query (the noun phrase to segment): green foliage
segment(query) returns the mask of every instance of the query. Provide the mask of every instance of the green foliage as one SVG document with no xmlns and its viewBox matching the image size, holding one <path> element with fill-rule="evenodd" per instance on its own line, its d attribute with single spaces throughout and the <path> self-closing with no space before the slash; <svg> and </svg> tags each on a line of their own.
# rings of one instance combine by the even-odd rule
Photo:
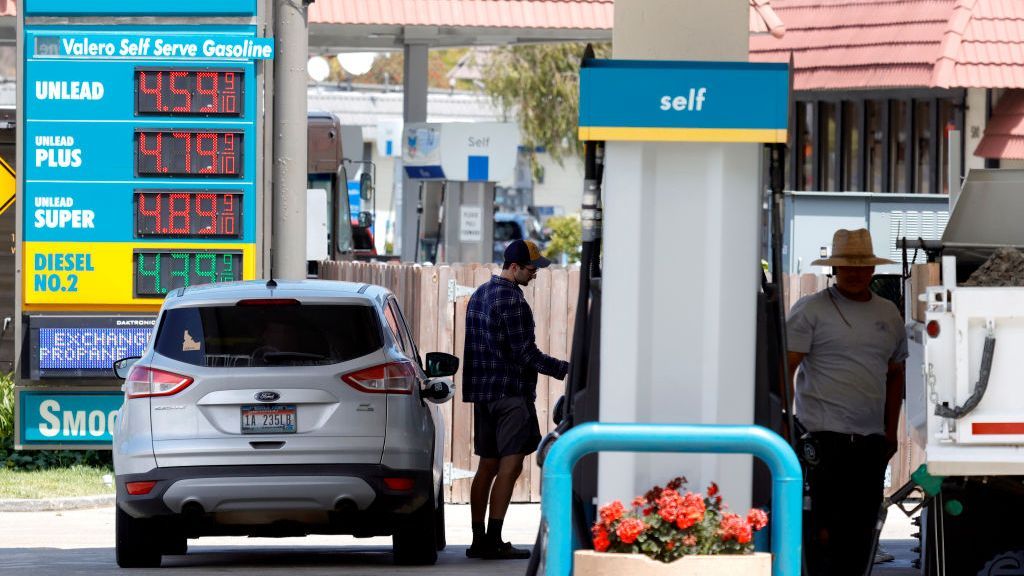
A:
<svg viewBox="0 0 1024 576">
<path fill-rule="evenodd" d="M 351 78 L 353 83 L 399 86 L 403 84 L 404 70 L 404 54 L 400 52 L 385 52 L 377 55 L 370 70 L 365 74 Z M 449 89 L 448 73 L 456 64 L 461 56 L 468 51 L 464 48 L 459 49 L 446 49 L 430 50 L 428 56 L 428 87 L 438 89 Z M 341 83 L 347 81 L 347 74 L 335 58 L 328 58 L 330 69 L 329 81 Z"/>
<path fill-rule="evenodd" d="M 104 495 L 114 493 L 114 487 L 105 484 L 103 476 L 112 472 L 109 467 L 78 466 L 54 468 L 43 471 L 20 471 L 0 468 L 0 498 L 47 498 Z"/>
<path fill-rule="evenodd" d="M 482 70 L 483 89 L 507 116 L 514 116 L 520 127 L 523 145 L 530 151 L 542 146 L 555 162 L 562 166 L 564 158 L 582 155 L 582 147 L 577 137 L 579 95 L 578 82 L 580 61 L 586 45 L 578 43 L 523 45 L 496 48 L 491 53 L 490 63 Z M 594 45 L 597 58 L 604 58 L 610 56 L 610 44 Z M 540 169 L 532 152 L 531 164 L 536 177 Z"/>
<path fill-rule="evenodd" d="M 581 254 L 582 230 L 581 220 L 572 216 L 556 216 L 548 219 L 546 225 L 550 230 L 550 239 L 544 251 L 544 256 L 556 262 L 560 261 L 562 254 L 566 254 L 569 264 L 579 262 Z"/>
<path fill-rule="evenodd" d="M 110 451 L 78 450 L 41 451 L 37 450 L 14 451 L 14 381 L 11 373 L 0 377 L 0 469 L 15 470 L 41 470 L 79 465 L 99 467 L 111 467 L 112 459 Z"/>
</svg>

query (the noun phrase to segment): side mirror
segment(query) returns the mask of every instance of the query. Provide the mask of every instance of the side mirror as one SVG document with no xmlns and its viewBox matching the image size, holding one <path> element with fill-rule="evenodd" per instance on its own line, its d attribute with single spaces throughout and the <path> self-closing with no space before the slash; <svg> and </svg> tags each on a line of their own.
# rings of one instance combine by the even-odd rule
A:
<svg viewBox="0 0 1024 576">
<path fill-rule="evenodd" d="M 459 358 L 450 354 L 439 352 L 430 352 L 426 354 L 426 367 L 425 372 L 429 378 L 453 376 L 458 370 L 460 362 Z"/>
<path fill-rule="evenodd" d="M 425 400 L 437 404 L 442 404 L 454 398 L 455 386 L 451 379 L 447 378 L 441 378 L 431 379 L 426 382 L 421 390 L 421 397 Z"/>
<path fill-rule="evenodd" d="M 364 211 L 359 213 L 358 220 L 358 225 L 363 228 L 372 228 L 374 219 L 372 213 Z"/>
<path fill-rule="evenodd" d="M 127 357 L 115 361 L 113 365 L 113 370 L 116 377 L 120 379 L 125 379 L 128 375 L 132 366 L 141 358 L 139 357 Z"/>
<path fill-rule="evenodd" d="M 363 172 L 360 176 L 359 184 L 360 198 L 363 200 L 372 200 L 374 189 L 372 175 L 367 172 Z"/>
</svg>

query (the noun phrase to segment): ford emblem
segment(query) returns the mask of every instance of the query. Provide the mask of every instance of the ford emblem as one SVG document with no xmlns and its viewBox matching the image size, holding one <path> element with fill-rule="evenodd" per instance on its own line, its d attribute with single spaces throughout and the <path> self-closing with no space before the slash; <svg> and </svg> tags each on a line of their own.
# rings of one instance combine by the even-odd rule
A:
<svg viewBox="0 0 1024 576">
<path fill-rule="evenodd" d="M 262 402 L 274 402 L 280 398 L 280 394 L 276 392 L 272 391 L 262 391 L 255 394 L 255 400 Z"/>
</svg>

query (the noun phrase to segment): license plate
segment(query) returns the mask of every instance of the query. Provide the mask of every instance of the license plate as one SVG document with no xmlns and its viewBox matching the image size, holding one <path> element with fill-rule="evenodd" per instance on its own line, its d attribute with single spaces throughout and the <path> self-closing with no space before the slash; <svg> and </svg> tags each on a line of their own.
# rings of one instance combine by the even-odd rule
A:
<svg viewBox="0 0 1024 576">
<path fill-rule="evenodd" d="M 296 405 L 282 405 L 270 404 L 268 405 L 241 405 L 241 430 L 243 434 L 264 434 L 295 433 L 297 424 Z"/>
</svg>

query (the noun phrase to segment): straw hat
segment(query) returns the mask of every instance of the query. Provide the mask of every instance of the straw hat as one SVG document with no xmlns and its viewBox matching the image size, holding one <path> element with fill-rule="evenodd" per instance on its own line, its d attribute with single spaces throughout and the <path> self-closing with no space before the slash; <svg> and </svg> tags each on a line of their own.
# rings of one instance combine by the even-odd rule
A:
<svg viewBox="0 0 1024 576">
<path fill-rule="evenodd" d="M 836 231 L 833 238 L 831 256 L 825 259 L 814 260 L 811 265 L 818 266 L 872 266 L 884 264 L 896 264 L 891 260 L 877 257 L 873 253 L 872 240 L 868 230 L 863 228 L 855 230 L 840 229 Z"/>
</svg>

